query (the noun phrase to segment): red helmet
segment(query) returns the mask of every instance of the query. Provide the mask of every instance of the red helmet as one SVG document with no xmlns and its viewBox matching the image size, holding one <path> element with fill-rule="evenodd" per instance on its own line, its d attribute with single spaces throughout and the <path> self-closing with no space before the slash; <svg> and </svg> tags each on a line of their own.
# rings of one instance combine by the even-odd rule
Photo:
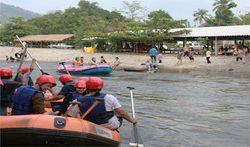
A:
<svg viewBox="0 0 250 147">
<path fill-rule="evenodd" d="M 24 74 L 28 72 L 29 71 L 29 67 L 25 66 L 21 68 L 22 75 L 23 74 Z"/>
<path fill-rule="evenodd" d="M 89 80 L 89 77 L 80 77 L 79 80 L 82 80 L 86 82 Z"/>
<path fill-rule="evenodd" d="M 80 77 L 80 78 L 75 80 L 74 82 L 76 83 L 76 82 L 81 80 L 84 81 L 85 81 L 85 83 L 88 81 L 89 77 Z"/>
<path fill-rule="evenodd" d="M 72 81 L 72 79 L 71 75 L 67 74 L 63 74 L 65 75 L 61 75 L 59 78 L 59 81 L 63 83 L 67 83 Z"/>
<path fill-rule="evenodd" d="M 86 88 L 86 82 L 87 81 L 79 80 L 75 82 L 74 87 L 77 88 Z"/>
<path fill-rule="evenodd" d="M 88 81 L 87 80 L 86 85 L 87 89 L 94 90 L 102 89 L 104 85 L 104 81 L 100 78 L 98 77 L 90 77 Z"/>
<path fill-rule="evenodd" d="M 12 70 L 9 68 L 1 68 L 0 71 L 0 77 L 7 76 L 12 76 Z"/>
<path fill-rule="evenodd" d="M 0 82 L 0 86 L 3 86 L 3 83 L 1 79 Z"/>
<path fill-rule="evenodd" d="M 53 85 L 53 87 L 57 85 L 56 84 L 54 77 L 50 75 L 40 75 L 36 80 L 36 84 L 42 85 L 41 84 L 49 83 Z"/>
</svg>

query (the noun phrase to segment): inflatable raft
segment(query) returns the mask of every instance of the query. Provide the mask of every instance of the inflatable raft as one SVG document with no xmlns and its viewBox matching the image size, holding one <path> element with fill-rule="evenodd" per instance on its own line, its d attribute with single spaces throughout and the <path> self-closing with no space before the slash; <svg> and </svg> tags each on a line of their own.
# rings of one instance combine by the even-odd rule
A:
<svg viewBox="0 0 250 147">
<path fill-rule="evenodd" d="M 115 147 L 119 146 L 120 142 L 120 136 L 118 132 L 110 130 L 82 119 L 67 117 L 48 115 L 18 115 L 14 116 L 0 116 L 1 140 L 1 146 L 106 146 Z"/>
<path fill-rule="evenodd" d="M 147 70 L 147 68 L 143 66 L 139 66 L 135 67 L 131 66 L 126 66 L 128 67 L 124 67 L 124 71 L 129 72 L 146 72 Z"/>
<path fill-rule="evenodd" d="M 70 74 L 87 75 L 101 75 L 110 74 L 112 71 L 112 69 L 110 65 L 104 64 L 88 66 L 74 66 L 67 64 L 69 65 L 65 65 L 66 69 L 68 70 Z M 66 72 L 63 66 L 61 65 L 60 65 L 57 70 L 57 71 L 62 73 L 66 73 Z"/>
</svg>

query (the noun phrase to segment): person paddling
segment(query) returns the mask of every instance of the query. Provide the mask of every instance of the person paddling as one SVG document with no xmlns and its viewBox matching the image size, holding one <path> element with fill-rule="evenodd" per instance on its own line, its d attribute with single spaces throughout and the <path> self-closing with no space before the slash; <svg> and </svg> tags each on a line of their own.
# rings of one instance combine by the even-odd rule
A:
<svg viewBox="0 0 250 147">
<path fill-rule="evenodd" d="M 101 56 L 100 59 L 100 64 L 106 64 L 107 62 L 103 56 Z"/>
<path fill-rule="evenodd" d="M 12 111 L 12 115 L 17 115 L 36 114 L 41 114 L 46 113 L 45 109 L 44 108 L 44 94 L 47 90 L 53 93 L 53 91 L 52 87 L 56 86 L 56 83 L 54 77 L 50 75 L 40 75 L 36 80 L 34 87 L 32 87 L 25 85 L 18 88 L 14 95 Z"/>
<path fill-rule="evenodd" d="M 32 86 L 34 85 L 33 81 L 31 77 L 31 73 L 33 72 L 35 65 L 36 61 L 37 60 L 33 58 L 31 63 L 30 67 L 24 66 L 21 68 L 21 71 L 24 77 L 25 81 L 27 85 Z M 15 80 L 18 82 L 21 82 L 20 76 L 18 76 L 19 77 Z"/>
<path fill-rule="evenodd" d="M 115 114 L 116 114 L 120 117 L 125 119 L 131 123 L 137 123 L 136 119 L 129 116 L 127 112 L 123 109 L 117 98 L 110 94 L 106 94 L 101 92 L 104 86 L 104 82 L 101 78 L 97 77 L 90 77 L 88 81 L 86 82 L 86 86 L 88 94 L 77 98 L 78 102 L 80 102 L 80 109 L 82 113 L 83 114 L 88 111 L 89 108 L 95 103 L 97 103 L 94 101 L 99 101 L 99 102 L 93 110 L 87 115 L 85 119 L 97 124 L 101 125 L 107 128 L 114 130 L 119 128 L 120 124 L 120 122 Z"/>
<path fill-rule="evenodd" d="M 80 57 L 75 57 L 75 61 L 72 63 L 74 67 L 75 66 L 81 66 L 81 62 L 79 58 Z"/>
<path fill-rule="evenodd" d="M 89 63 L 89 65 L 98 65 L 98 64 L 95 57 L 92 57 Z"/>
<path fill-rule="evenodd" d="M 1 96 L 3 84 L 2 80 L 0 78 L 0 99 L 1 101 Z"/>
<path fill-rule="evenodd" d="M 9 68 L 1 68 L 0 71 L 0 75 L 2 83 L 3 83 L 1 95 L 1 115 L 7 115 L 7 107 L 11 107 L 12 106 L 13 98 L 14 93 L 16 89 L 26 83 L 25 82 L 23 75 L 21 74 L 21 70 L 19 70 L 19 71 L 21 82 L 17 82 L 12 80 L 13 74 L 12 75 L 12 70 Z"/>
<path fill-rule="evenodd" d="M 71 75 L 67 74 L 63 74 L 65 75 L 61 75 L 59 78 L 59 80 L 63 86 L 59 93 L 55 95 L 51 98 L 44 99 L 47 101 L 59 100 L 65 98 L 69 93 L 70 95 L 70 93 L 75 91 L 74 83 Z"/>
<path fill-rule="evenodd" d="M 68 94 L 67 95 L 64 99 L 63 102 L 60 107 L 58 114 L 61 115 L 59 114 L 64 114 L 67 110 L 68 106 L 69 108 L 70 102 L 71 102 L 75 100 L 80 96 L 84 96 L 86 93 L 86 80 L 80 80 L 76 81 L 74 85 L 75 89 L 75 91 Z"/>
</svg>

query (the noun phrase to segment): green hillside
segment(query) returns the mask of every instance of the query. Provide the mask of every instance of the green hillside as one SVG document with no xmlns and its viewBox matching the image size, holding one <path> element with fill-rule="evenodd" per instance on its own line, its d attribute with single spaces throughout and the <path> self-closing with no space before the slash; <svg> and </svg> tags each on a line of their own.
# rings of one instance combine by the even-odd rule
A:
<svg viewBox="0 0 250 147">
<path fill-rule="evenodd" d="M 24 18 L 26 20 L 28 20 L 32 18 L 40 16 L 38 13 L 36 13 L 23 9 L 19 7 L 14 7 L 16 6 L 9 5 L 2 3 L 0 3 L 0 24 L 5 23 L 9 21 L 9 18 L 13 17 L 17 17 L 20 16 Z"/>
</svg>

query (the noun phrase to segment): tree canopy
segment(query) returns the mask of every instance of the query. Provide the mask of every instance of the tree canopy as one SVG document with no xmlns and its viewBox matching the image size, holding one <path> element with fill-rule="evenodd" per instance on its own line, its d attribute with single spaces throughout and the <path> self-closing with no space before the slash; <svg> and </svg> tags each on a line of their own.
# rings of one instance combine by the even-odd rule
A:
<svg viewBox="0 0 250 147">
<path fill-rule="evenodd" d="M 112 49 L 117 50 L 117 49 L 122 41 L 144 42 L 161 42 L 169 38 L 168 29 L 175 28 L 185 27 L 188 22 L 187 20 L 174 20 L 167 11 L 161 10 L 153 11 L 144 16 L 141 12 L 147 12 L 145 8 L 136 0 L 135 0 L 130 3 L 125 1 L 124 4 L 123 11 L 108 11 L 99 7 L 97 2 L 90 2 L 86 0 L 80 0 L 77 7 L 72 7 L 62 11 L 57 11 L 25 21 L 24 19 L 20 17 L 12 18 L 10 22 L 2 26 L 0 32 L 0 42 L 8 43 L 14 41 L 16 35 L 23 36 L 31 34 L 74 34 L 74 46 L 81 47 L 90 43 L 82 40 L 83 38 L 94 37 L 103 38 L 100 42 L 104 43 L 104 38 L 112 44 Z M 232 0 L 215 0 L 214 7 L 215 17 L 206 14 L 207 10 L 199 9 L 195 14 L 196 20 L 200 22 L 205 21 L 206 25 L 229 25 L 233 23 L 238 24 L 249 24 L 249 13 L 238 17 L 233 16 L 231 9 L 237 6 Z"/>
<path fill-rule="evenodd" d="M 214 16 L 209 14 L 208 15 L 208 10 L 202 9 L 198 9 L 198 10 L 194 12 L 193 17 L 194 15 L 194 20 L 195 22 L 199 22 L 200 26 L 220 26 L 239 25 L 248 25 L 250 24 L 249 19 L 249 12 L 244 13 L 246 14 L 240 15 L 238 16 L 233 13 L 232 9 L 237 7 L 237 4 L 232 0 L 214 0 L 213 7 Z"/>
</svg>

